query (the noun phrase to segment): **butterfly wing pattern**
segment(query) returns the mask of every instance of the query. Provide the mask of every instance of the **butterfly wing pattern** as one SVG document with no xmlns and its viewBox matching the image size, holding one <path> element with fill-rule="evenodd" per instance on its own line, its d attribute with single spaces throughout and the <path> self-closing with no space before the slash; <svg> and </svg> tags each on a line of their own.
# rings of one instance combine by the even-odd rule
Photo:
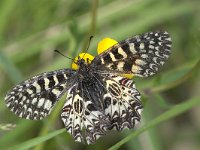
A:
<svg viewBox="0 0 200 150">
<path fill-rule="evenodd" d="M 101 106 L 97 106 L 101 103 L 96 104 L 95 106 L 95 100 L 99 99 L 98 98 L 94 99 L 92 94 L 88 92 L 92 91 L 87 88 L 89 88 L 93 87 L 94 89 L 93 90 L 96 97 L 99 93 L 97 90 L 98 84 L 96 87 L 94 84 L 89 87 L 86 87 L 80 83 L 77 83 L 79 84 L 73 86 L 69 91 L 67 96 L 67 100 L 63 108 L 62 112 L 61 117 L 68 132 L 73 136 L 76 141 L 82 142 L 86 141 L 84 140 L 84 136 L 88 144 L 90 143 L 94 143 L 101 135 L 104 135 L 107 130 L 107 128 L 109 124 L 109 122 L 103 111 Z M 102 91 L 102 88 L 98 89 Z M 85 132 L 83 132 L 83 129 L 85 129 Z"/>
<path fill-rule="evenodd" d="M 170 38 L 168 33 L 163 31 L 159 31 L 155 32 L 151 32 L 140 35 L 137 35 L 133 37 L 120 42 L 99 55 L 93 60 L 95 66 L 96 64 L 97 68 L 96 71 L 102 70 L 103 72 L 107 70 L 110 72 L 117 73 L 133 74 L 137 76 L 143 77 L 147 77 L 152 75 L 156 73 L 161 66 L 165 63 L 168 58 L 170 54 L 171 48 L 171 38 Z"/>
<path fill-rule="evenodd" d="M 23 82 L 15 87 L 6 95 L 5 100 L 7 107 L 13 112 L 20 117 L 32 120 L 38 120 L 42 119 L 48 115 L 51 111 L 53 107 L 64 92 L 68 87 L 70 78 L 74 73 L 75 72 L 70 69 L 63 69 L 55 71 L 54 71 L 41 74 L 34 77 Z"/>
<path fill-rule="evenodd" d="M 62 109 L 61 118 L 67 131 L 74 137 L 75 141 L 90 143 L 95 143 L 98 138 L 106 134 L 108 130 L 114 129 L 120 131 L 127 128 L 130 129 L 134 127 L 136 123 L 140 121 L 141 117 L 142 106 L 140 98 L 140 94 L 136 88 L 133 80 L 121 76 L 121 74 L 133 74 L 142 77 L 147 77 L 155 74 L 166 61 L 170 54 L 171 46 L 171 39 L 167 32 L 157 31 L 135 36 L 118 43 L 94 58 L 91 63 L 87 63 L 84 59 L 79 58 L 76 63 L 79 67 L 79 70 L 65 69 L 44 73 L 23 82 L 12 89 L 6 96 L 5 100 L 8 107 L 12 111 L 17 115 L 23 118 L 37 120 L 44 118 L 50 113 L 53 107 L 62 95 L 67 91 L 66 101 Z"/>
<path fill-rule="evenodd" d="M 110 121 L 110 125 L 109 129 L 115 129 L 118 131 L 120 131 L 126 128 L 130 128 L 129 129 L 133 128 L 136 123 L 140 121 L 140 115 L 142 108 L 142 106 L 140 100 L 140 94 L 137 90 L 133 81 L 121 76 L 115 76 L 111 75 L 108 79 L 105 79 L 107 91 L 108 92 L 104 94 L 103 102 L 104 100 L 105 108 L 105 113 L 108 117 Z"/>
</svg>

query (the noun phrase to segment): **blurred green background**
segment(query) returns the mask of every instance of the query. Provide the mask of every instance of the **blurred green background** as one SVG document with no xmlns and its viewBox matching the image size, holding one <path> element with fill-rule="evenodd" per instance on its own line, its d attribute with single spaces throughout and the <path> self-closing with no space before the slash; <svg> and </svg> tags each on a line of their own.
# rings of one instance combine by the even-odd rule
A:
<svg viewBox="0 0 200 150">
<path fill-rule="evenodd" d="M 78 149 L 89 150 L 117 149 L 130 150 L 196 150 L 200 149 L 200 61 L 200 0 L 100 0 L 86 1 L 78 0 L 1 0 L 0 3 L 0 110 L 0 150 L 9 149 L 20 150 L 25 149 L 44 150 L 74 150 Z M 71 66 L 71 60 L 65 58 L 55 53 L 53 49 L 58 49 L 67 56 L 74 58 L 77 54 L 86 49 L 89 35 L 95 35 L 89 49 L 89 53 L 97 55 L 96 50 L 98 42 L 103 38 L 110 37 L 119 41 L 137 34 L 161 29 L 168 31 L 171 35 L 173 44 L 171 57 L 158 74 L 150 78 L 144 79 L 138 78 L 134 78 L 137 87 L 142 94 L 142 99 L 144 103 L 144 109 L 141 122 L 136 129 L 124 131 L 120 133 L 112 131 L 105 136 L 99 139 L 96 144 L 88 146 L 80 143 L 76 143 L 68 133 L 66 133 L 60 118 L 60 111 L 65 100 L 65 96 L 63 97 L 50 116 L 41 121 L 33 121 L 22 119 L 13 114 L 5 105 L 4 100 L 5 93 L 16 84 L 39 73 L 63 68 L 67 68 Z"/>
</svg>

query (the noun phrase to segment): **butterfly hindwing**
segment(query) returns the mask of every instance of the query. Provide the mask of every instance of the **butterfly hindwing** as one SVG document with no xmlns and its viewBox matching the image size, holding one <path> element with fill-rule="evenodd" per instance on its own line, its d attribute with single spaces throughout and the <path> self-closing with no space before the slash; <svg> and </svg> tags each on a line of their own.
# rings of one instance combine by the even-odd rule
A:
<svg viewBox="0 0 200 150">
<path fill-rule="evenodd" d="M 120 42 L 99 55 L 92 61 L 92 64 L 97 66 L 97 70 L 106 72 L 104 71 L 115 73 L 133 74 L 137 76 L 143 77 L 147 77 L 152 75 L 156 73 L 161 66 L 165 63 L 168 58 L 170 54 L 171 46 L 171 37 L 170 39 L 168 32 L 158 31 L 156 32 L 151 32 L 140 35 L 138 35 Z"/>
<path fill-rule="evenodd" d="M 139 122 L 141 117 L 140 114 L 141 114 L 142 106 L 140 99 L 140 94 L 137 90 L 133 81 L 124 77 L 110 75 L 112 76 L 108 76 L 105 80 L 107 91 L 107 92 L 104 96 L 103 100 L 105 105 L 105 113 L 109 118 L 111 125 L 109 129 L 113 129 L 113 128 L 119 131 L 120 131 L 126 128 L 133 128 L 137 122 Z"/>
<path fill-rule="evenodd" d="M 67 131 L 74 137 L 75 141 L 84 142 L 88 143 L 88 144 L 96 142 L 96 140 L 100 137 L 105 134 L 109 125 L 109 122 L 106 117 L 102 110 L 102 108 L 96 106 L 94 102 L 94 100 L 98 99 L 98 97 L 95 98 L 97 99 L 93 99 L 93 97 L 88 95 L 95 91 L 96 90 L 90 91 L 86 91 L 90 89 L 91 88 L 85 87 L 81 84 L 83 83 L 78 83 L 71 88 L 70 88 L 66 99 L 67 99 L 62 111 L 61 117 Z M 99 91 L 101 90 L 100 88 Z"/>
<path fill-rule="evenodd" d="M 142 109 L 142 105 L 140 99 L 140 94 L 137 90 L 133 81 L 127 78 L 119 76 L 109 75 L 104 76 L 95 75 L 90 78 L 90 83 L 79 82 L 71 88 L 69 90 L 67 97 L 67 99 L 62 111 L 61 117 L 66 128 L 69 133 L 74 137 L 75 141 L 90 143 L 94 143 L 98 138 L 105 134 L 107 130 L 115 129 L 120 131 L 126 128 L 133 128 L 136 123 L 140 121 L 140 114 Z"/>
<path fill-rule="evenodd" d="M 41 74 L 23 82 L 15 87 L 8 93 L 7 94 L 5 100 L 6 104 L 14 113 L 20 117 L 28 119 L 35 120 L 41 119 L 48 115 L 51 111 L 53 107 L 64 91 L 66 91 L 69 85 L 69 78 L 75 73 L 70 69 L 62 69 L 60 70 L 54 71 Z"/>
</svg>

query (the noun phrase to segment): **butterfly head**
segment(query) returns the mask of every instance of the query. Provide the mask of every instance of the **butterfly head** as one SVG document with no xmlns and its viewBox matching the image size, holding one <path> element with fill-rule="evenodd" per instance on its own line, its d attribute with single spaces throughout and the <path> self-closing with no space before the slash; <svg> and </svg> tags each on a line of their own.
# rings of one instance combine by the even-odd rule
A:
<svg viewBox="0 0 200 150">
<path fill-rule="evenodd" d="M 87 53 L 80 53 L 74 60 L 72 64 L 72 69 L 76 70 L 80 69 L 78 68 L 84 65 L 90 64 L 91 62 L 94 58 L 93 56 Z"/>
</svg>

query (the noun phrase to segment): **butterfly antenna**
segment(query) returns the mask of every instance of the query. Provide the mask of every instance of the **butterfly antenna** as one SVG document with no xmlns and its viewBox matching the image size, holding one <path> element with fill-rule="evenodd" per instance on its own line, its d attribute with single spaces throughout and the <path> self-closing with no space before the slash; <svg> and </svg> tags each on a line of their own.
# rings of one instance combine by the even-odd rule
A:
<svg viewBox="0 0 200 150">
<path fill-rule="evenodd" d="M 65 57 L 74 61 L 75 60 L 71 58 L 67 56 L 66 56 L 59 51 L 57 50 L 53 50 L 56 52 Z"/>
<path fill-rule="evenodd" d="M 83 59 L 88 50 L 92 39 L 93 37 L 94 36 L 90 36 L 88 45 L 86 50 L 83 56 Z"/>
</svg>

